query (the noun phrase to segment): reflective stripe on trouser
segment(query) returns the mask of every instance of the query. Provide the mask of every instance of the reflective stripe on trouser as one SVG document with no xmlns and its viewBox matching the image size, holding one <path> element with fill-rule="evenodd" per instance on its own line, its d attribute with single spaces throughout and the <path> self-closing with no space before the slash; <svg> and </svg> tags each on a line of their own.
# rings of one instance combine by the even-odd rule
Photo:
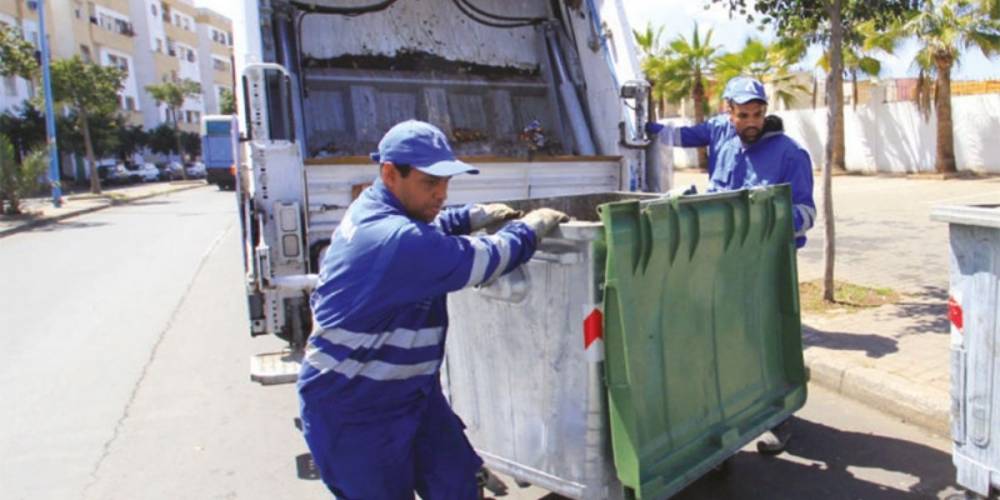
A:
<svg viewBox="0 0 1000 500">
<path fill-rule="evenodd" d="M 425 500 L 448 499 L 475 499 L 477 495 L 476 473 L 482 464 L 464 434 L 464 426 L 445 401 L 437 386 L 427 397 L 416 404 L 403 416 L 360 423 L 342 423 L 322 413 L 323 408 L 303 408 L 302 414 L 305 438 L 324 482 L 338 499 L 412 499 L 414 490 Z"/>
</svg>

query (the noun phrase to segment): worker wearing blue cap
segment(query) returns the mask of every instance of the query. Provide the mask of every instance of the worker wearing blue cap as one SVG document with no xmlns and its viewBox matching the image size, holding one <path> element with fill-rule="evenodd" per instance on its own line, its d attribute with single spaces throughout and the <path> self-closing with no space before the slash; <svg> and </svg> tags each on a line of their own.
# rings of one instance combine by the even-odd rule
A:
<svg viewBox="0 0 1000 500">
<path fill-rule="evenodd" d="M 540 239 L 567 217 L 554 209 L 538 209 L 507 223 L 493 235 L 469 235 L 474 231 L 518 217 L 520 213 L 503 204 L 443 208 L 451 176 L 478 173 L 477 169 L 456 159 L 442 131 L 427 123 L 411 120 L 392 126 L 371 157 L 380 164 L 380 176 L 348 208 L 321 263 L 318 286 L 311 297 L 314 321 L 298 382 L 304 436 L 325 484 L 340 499 L 411 499 L 415 491 L 422 498 L 472 499 L 478 495 L 476 475 L 482 463 L 464 435 L 464 426 L 443 397 L 439 376 L 448 324 L 446 293 L 488 282 L 530 260 Z"/>
<path fill-rule="evenodd" d="M 806 150 L 783 133 L 783 124 L 778 116 L 767 116 L 768 99 L 763 84 L 757 79 L 741 76 L 728 81 L 723 94 L 729 114 L 716 116 L 706 122 L 689 127 L 678 127 L 652 122 L 645 127 L 648 134 L 657 136 L 662 143 L 672 146 L 709 148 L 709 191 L 725 191 L 786 183 L 791 185 L 794 233 L 797 249 L 805 245 L 807 232 L 815 223 L 816 211 L 813 195 L 813 181 L 811 160 Z M 762 436 L 757 442 L 759 452 L 770 454 L 781 453 L 790 437 L 787 426 L 780 425 Z"/>
<path fill-rule="evenodd" d="M 679 127 L 653 122 L 646 124 L 647 133 L 657 136 L 664 145 L 686 147 L 708 147 L 709 191 L 724 191 L 786 183 L 791 184 L 796 245 L 800 248 L 806 244 L 806 233 L 815 223 L 816 211 L 813 195 L 812 165 L 808 152 L 792 139 L 784 134 L 781 120 L 776 116 L 767 116 L 768 99 L 763 84 L 756 79 L 742 76 L 733 78 L 727 84 L 723 94 L 729 113 L 717 116 L 703 123 L 688 127 Z"/>
</svg>

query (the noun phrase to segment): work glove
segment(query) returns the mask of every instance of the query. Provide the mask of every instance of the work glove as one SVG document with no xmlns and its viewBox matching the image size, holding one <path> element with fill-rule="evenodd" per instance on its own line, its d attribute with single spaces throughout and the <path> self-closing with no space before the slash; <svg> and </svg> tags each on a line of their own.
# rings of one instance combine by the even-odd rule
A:
<svg viewBox="0 0 1000 500">
<path fill-rule="evenodd" d="M 471 231 L 476 231 L 506 221 L 518 218 L 522 216 L 523 212 L 516 210 L 505 204 L 501 203 L 493 203 L 491 204 L 474 204 L 471 209 L 469 214 Z"/>
<path fill-rule="evenodd" d="M 564 213 L 550 208 L 540 208 L 530 212 L 519 220 L 530 227 L 534 232 L 538 241 L 546 235 L 562 222 L 567 222 L 571 219 Z"/>
<path fill-rule="evenodd" d="M 657 136 L 665 127 L 664 125 L 653 121 L 647 121 L 644 128 L 647 135 L 652 136 Z"/>
</svg>

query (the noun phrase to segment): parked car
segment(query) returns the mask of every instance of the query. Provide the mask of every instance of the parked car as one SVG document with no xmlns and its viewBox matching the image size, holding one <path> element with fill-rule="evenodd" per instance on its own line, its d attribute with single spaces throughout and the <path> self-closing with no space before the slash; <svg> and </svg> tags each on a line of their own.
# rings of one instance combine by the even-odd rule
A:
<svg viewBox="0 0 1000 500">
<path fill-rule="evenodd" d="M 182 166 L 179 162 L 173 161 L 168 163 L 164 169 L 166 173 L 168 180 L 178 180 L 183 179 Z"/>
<path fill-rule="evenodd" d="M 189 178 L 196 179 L 201 179 L 206 177 L 206 168 L 203 162 L 194 162 L 185 166 L 186 171 Z"/>
<path fill-rule="evenodd" d="M 102 165 L 98 165 L 98 173 L 103 182 L 108 185 L 120 185 L 130 183 L 130 173 L 121 162 L 116 164 Z"/>
<path fill-rule="evenodd" d="M 147 182 L 151 182 L 156 181 L 160 179 L 160 170 L 152 163 L 144 163 L 137 168 L 137 172 L 140 174 L 142 181 Z"/>
</svg>

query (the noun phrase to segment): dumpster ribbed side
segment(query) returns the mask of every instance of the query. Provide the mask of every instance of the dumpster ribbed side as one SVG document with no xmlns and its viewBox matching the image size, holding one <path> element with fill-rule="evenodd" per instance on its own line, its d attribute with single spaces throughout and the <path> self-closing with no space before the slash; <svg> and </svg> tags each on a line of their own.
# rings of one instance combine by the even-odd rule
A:
<svg viewBox="0 0 1000 500">
<path fill-rule="evenodd" d="M 606 374 L 615 465 L 620 480 L 640 498 L 661 498 L 673 494 L 724 460 L 764 430 L 786 418 L 805 403 L 805 382 L 789 187 L 781 186 L 768 189 L 649 202 L 619 202 L 601 206 L 607 246 L 605 293 Z"/>
</svg>

